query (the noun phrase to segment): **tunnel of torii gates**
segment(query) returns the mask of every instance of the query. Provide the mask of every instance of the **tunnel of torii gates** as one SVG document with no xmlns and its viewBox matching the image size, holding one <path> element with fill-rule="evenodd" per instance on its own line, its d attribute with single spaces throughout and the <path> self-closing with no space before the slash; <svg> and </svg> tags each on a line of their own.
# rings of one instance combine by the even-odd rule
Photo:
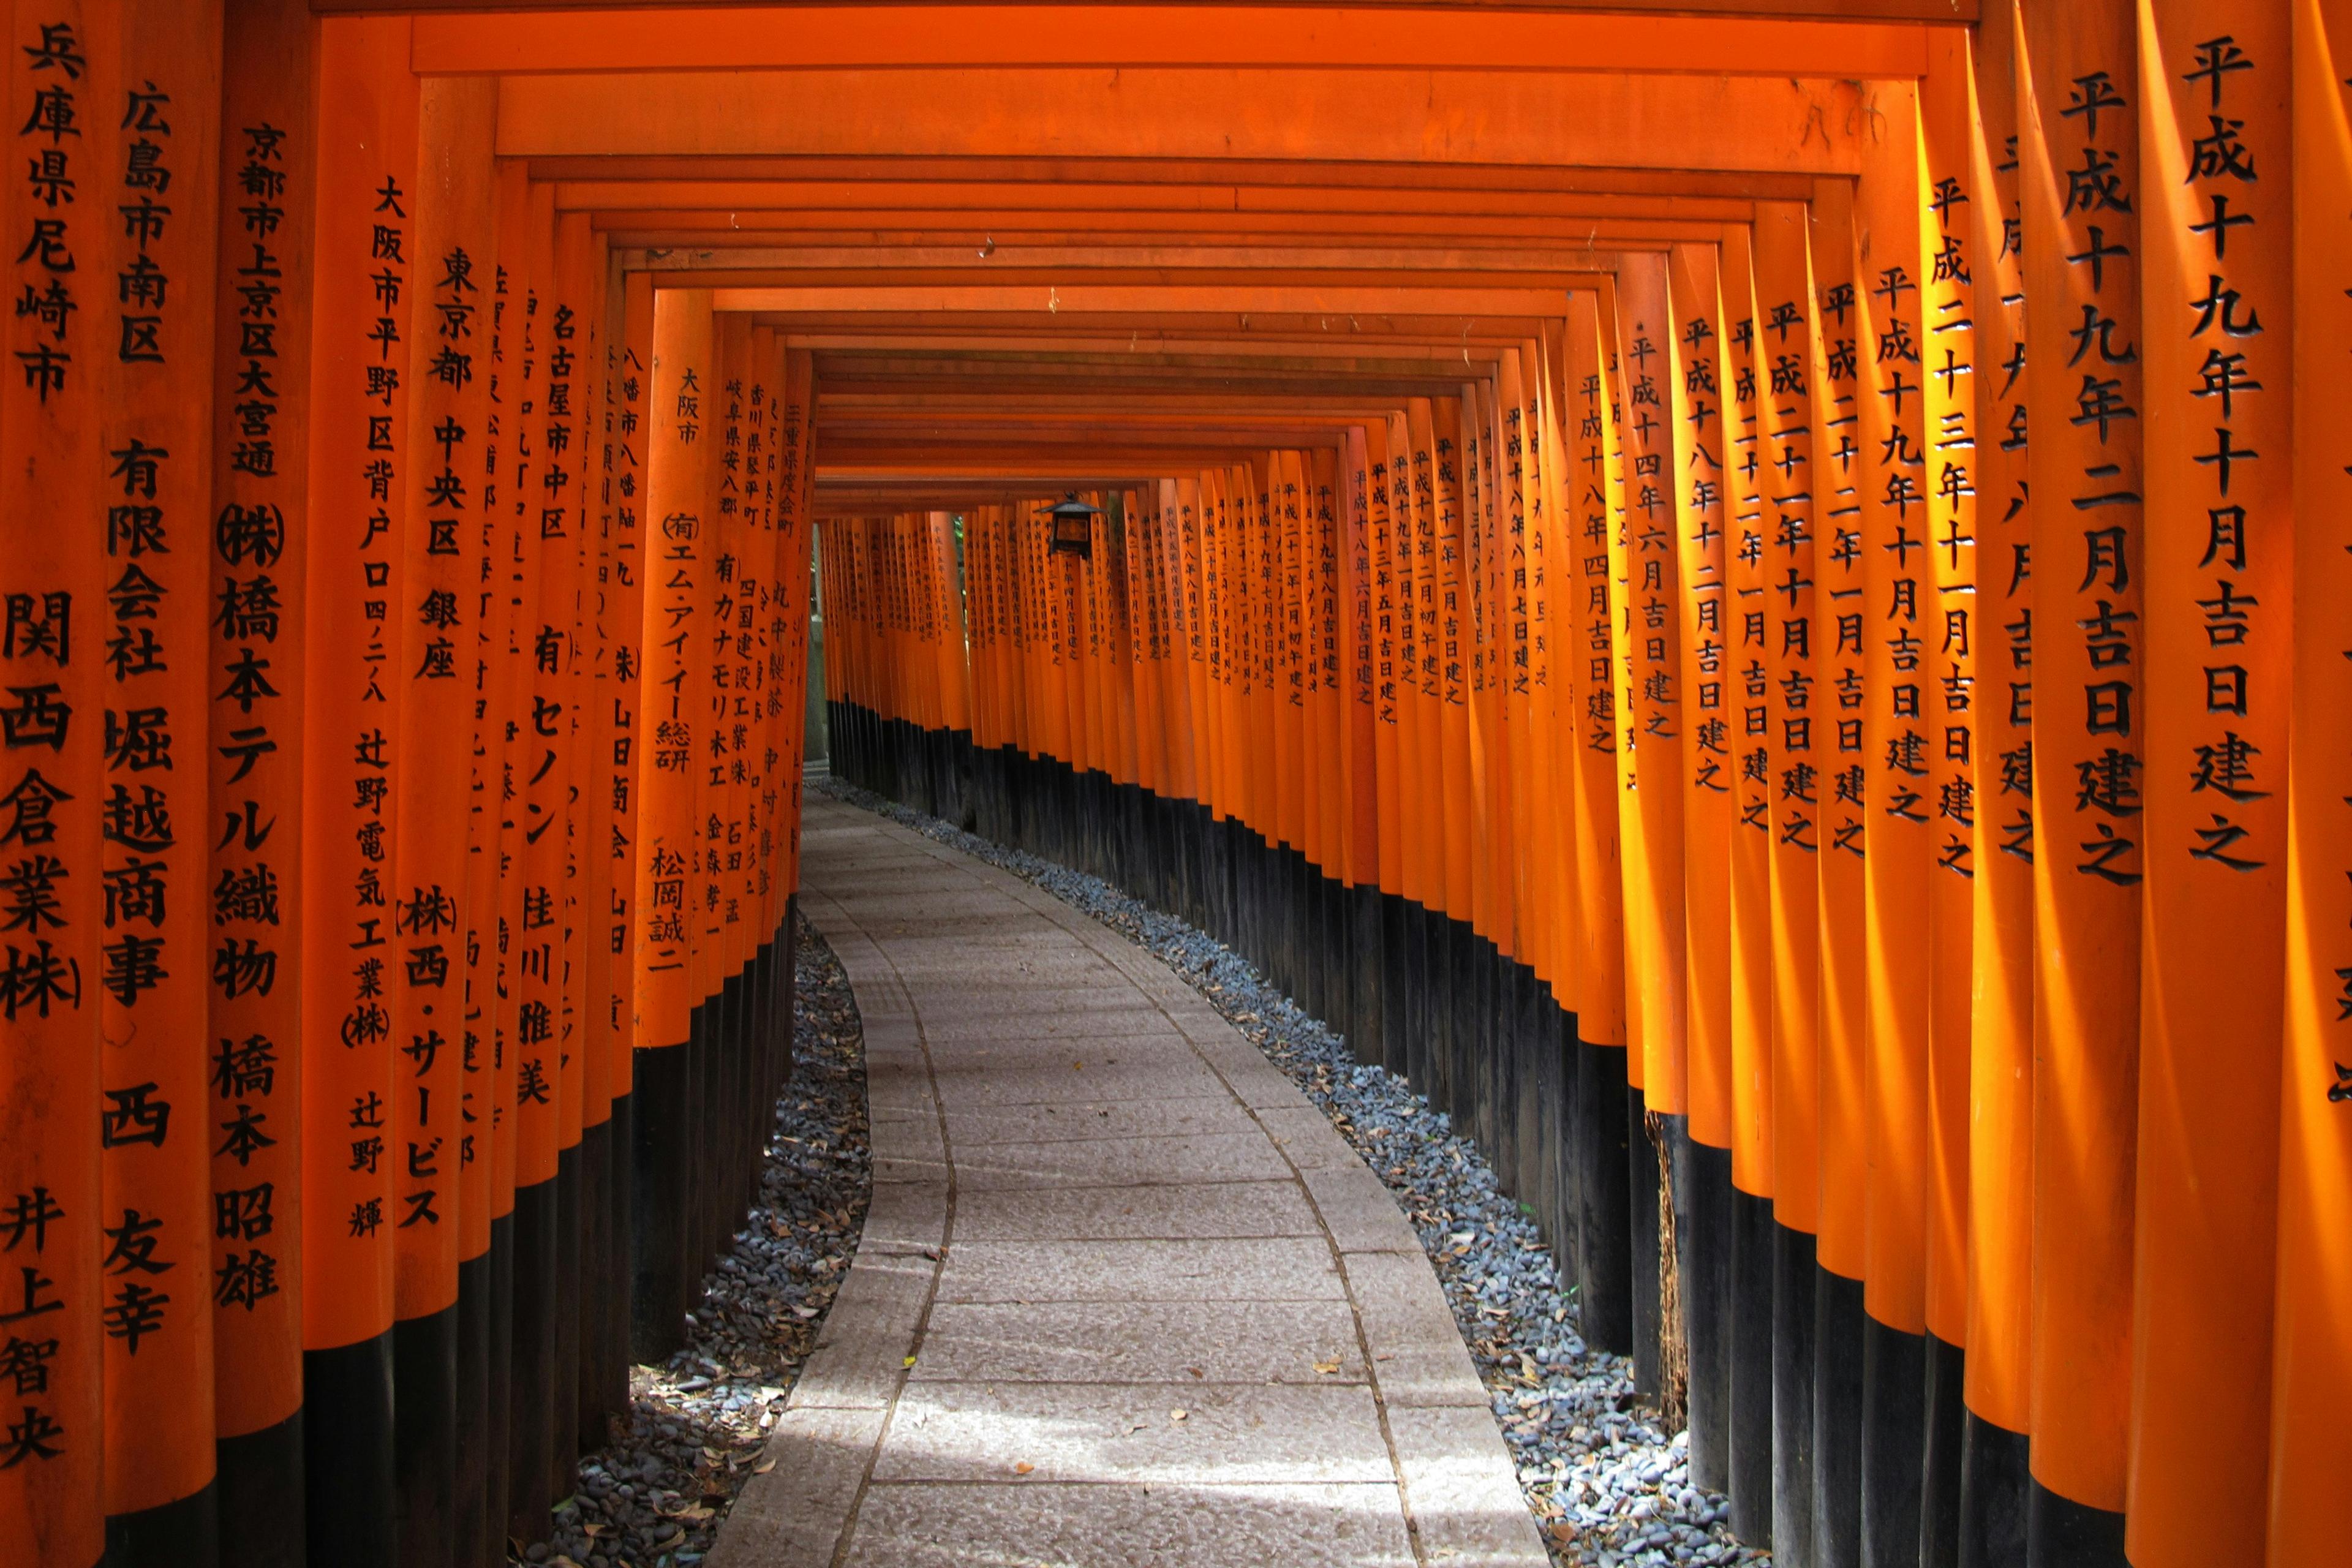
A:
<svg viewBox="0 0 2352 1568">
<path fill-rule="evenodd" d="M 751 1194 L 787 1033 L 812 554 L 832 629 L 824 681 L 843 772 L 1118 879 L 1224 936 L 1481 1138 L 1570 1270 L 1588 1334 L 1691 1421 L 1694 1474 L 1731 1494 L 1738 1531 L 1792 1563 L 2340 1564 L 2352 1469 L 2352 277 L 2351 0 L 1620 0 L 1616 8 L 1020 5 L 410 9 L 338 0 L 16 0 L 6 47 L 0 791 L 0 1561 L 18 1564 L 484 1565 L 538 1538 L 643 1361 L 663 1357 Z M 1081 551 L 1054 551 L 1037 509 L 1073 492 L 1100 507 Z"/>
</svg>

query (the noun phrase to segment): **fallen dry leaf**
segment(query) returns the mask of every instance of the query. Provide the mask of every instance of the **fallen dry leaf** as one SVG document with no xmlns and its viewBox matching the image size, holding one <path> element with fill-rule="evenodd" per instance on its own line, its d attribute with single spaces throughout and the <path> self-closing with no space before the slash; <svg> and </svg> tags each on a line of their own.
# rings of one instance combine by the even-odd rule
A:
<svg viewBox="0 0 2352 1568">
<path fill-rule="evenodd" d="M 1016 1474 L 1024 1475 L 1032 1474 L 1035 1467 L 1028 1462 L 1024 1461 L 1015 1464 L 1014 1468 Z"/>
<path fill-rule="evenodd" d="M 773 1459 L 768 1459 L 754 1467 L 753 1475 L 763 1475 L 771 1472 L 775 1468 L 777 1461 Z"/>
<path fill-rule="evenodd" d="M 1169 1412 L 1171 1422 L 1184 1422 L 1188 1417 L 1189 1412 L 1182 1409 L 1175 1409 Z"/>
<path fill-rule="evenodd" d="M 1319 1374 L 1329 1376 L 1336 1373 L 1341 1369 L 1341 1361 L 1338 1359 L 1326 1360 L 1314 1363 L 1314 1370 Z"/>
</svg>

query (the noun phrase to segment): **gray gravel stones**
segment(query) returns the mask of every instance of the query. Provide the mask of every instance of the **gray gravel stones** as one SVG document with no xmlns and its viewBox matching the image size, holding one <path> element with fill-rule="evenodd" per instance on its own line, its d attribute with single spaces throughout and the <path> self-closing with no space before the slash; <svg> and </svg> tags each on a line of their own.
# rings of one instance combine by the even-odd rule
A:
<svg viewBox="0 0 2352 1568">
<path fill-rule="evenodd" d="M 519 1561 L 561 1568 L 691 1568 L 709 1552 L 729 1507 L 759 1462 L 764 1436 L 791 1391 L 855 1252 L 871 1192 L 863 1041 L 857 1010 L 839 961 L 805 921 L 798 924 L 793 1078 L 778 1101 L 758 1199 L 689 1319 L 688 1343 L 663 1366 L 634 1367 L 628 1426 L 607 1447 L 581 1460 L 577 1492 L 557 1507 L 553 1537 L 523 1549 Z"/>
<path fill-rule="evenodd" d="M 1556 1563 L 1609 1568 L 1769 1562 L 1769 1556 L 1730 1538 L 1727 1499 L 1691 1487 L 1685 1435 L 1660 1431 L 1654 1408 L 1636 1403 L 1628 1359 L 1589 1349 L 1579 1335 L 1574 1295 L 1523 1206 L 1503 1194 L 1482 1152 L 1399 1078 L 1355 1062 L 1344 1042 L 1302 1011 L 1240 957 L 1205 934 L 1087 874 L 991 842 L 835 779 L 811 779 L 809 788 L 876 813 L 1029 880 L 1120 932 L 1165 962 L 1297 1084 L 1391 1191 L 1432 1259 L 1517 1465 L 1521 1485 Z"/>
</svg>

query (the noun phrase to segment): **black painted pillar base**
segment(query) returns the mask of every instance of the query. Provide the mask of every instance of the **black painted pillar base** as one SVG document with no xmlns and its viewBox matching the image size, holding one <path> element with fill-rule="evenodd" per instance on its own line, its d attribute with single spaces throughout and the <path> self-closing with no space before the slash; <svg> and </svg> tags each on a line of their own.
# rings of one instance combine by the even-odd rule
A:
<svg viewBox="0 0 2352 1568">
<path fill-rule="evenodd" d="M 526 1542 L 545 1540 L 550 1531 L 554 1493 L 552 1459 L 557 1302 L 557 1181 L 553 1177 L 515 1189 L 509 1423 L 506 1459 L 507 1490 L 506 1534 Z"/>
<path fill-rule="evenodd" d="M 1817 1267 L 1815 1283 L 1813 1525 L 1815 1562 L 1819 1568 L 1861 1568 L 1861 1509 L 1865 1334 L 1863 1283 Z"/>
<path fill-rule="evenodd" d="M 1957 1568 L 1966 1423 L 1965 1394 L 1966 1363 L 1964 1349 L 1939 1339 L 1931 1331 L 1926 1341 L 1925 1436 L 1919 1552 L 1919 1568 Z"/>
<path fill-rule="evenodd" d="M 2061 1496 L 2036 1481 L 2030 1481 L 2027 1556 L 2028 1568 L 2126 1568 L 2124 1514 L 2093 1507 Z"/>
<path fill-rule="evenodd" d="M 1773 1549 L 1777 1568 L 1817 1568 L 1814 1530 L 1815 1450 L 1814 1406 L 1818 1333 L 1816 1237 L 1775 1223 L 1773 1229 Z"/>
<path fill-rule="evenodd" d="M 2030 1438 L 1969 1413 L 1965 1415 L 1956 1557 L 1957 1568 L 2011 1568 L 2029 1561 Z"/>
<path fill-rule="evenodd" d="M 1675 1206 L 1681 1301 L 1686 1333 L 1690 1474 L 1694 1484 L 1708 1491 L 1727 1492 L 1730 1482 L 1730 1348 L 1729 1305 L 1732 1188 L 1730 1151 L 1690 1140 L 1685 1118 L 1669 1118 L 1675 1134 Z"/>
<path fill-rule="evenodd" d="M 1861 1522 L 1864 1568 L 1918 1568 L 1921 1536 L 1921 1496 L 1926 1439 L 1927 1338 L 1894 1328 L 1864 1315 Z"/>
<path fill-rule="evenodd" d="M 299 1408 L 278 1423 L 216 1443 L 215 1528 L 221 1568 L 305 1568 L 307 1546 L 304 1417 Z"/>
<path fill-rule="evenodd" d="M 345 1568 L 397 1568 L 396 1482 L 392 1332 L 388 1330 L 363 1342 L 303 1353 L 307 1552 L 310 1563 Z"/>
<path fill-rule="evenodd" d="M 1627 1088 L 1625 1047 L 1577 1042 L 1579 1126 L 1570 1141 L 1580 1167 L 1578 1187 L 1580 1323 L 1584 1339 L 1594 1348 L 1622 1355 L 1633 1353 L 1635 1337 L 1633 1295 L 1633 1259 L 1631 1202 L 1627 1188 L 1631 1136 L 1627 1115 L 1634 1101 Z"/>
<path fill-rule="evenodd" d="M 1774 1227 L 1771 1201 L 1735 1189 L 1731 1195 L 1731 1226 L 1727 1310 L 1729 1347 L 1728 1491 L 1731 1531 L 1744 1543 L 1763 1548 L 1774 1543 Z"/>
<path fill-rule="evenodd" d="M 399 1559 L 404 1568 L 444 1568 L 455 1559 L 457 1538 L 457 1457 L 458 1311 L 455 1302 L 438 1313 L 394 1322 L 393 1332 Z"/>
<path fill-rule="evenodd" d="M 1626 1092 L 1628 1217 L 1632 1243 L 1631 1264 L 1633 1383 L 1639 1393 L 1655 1398 L 1664 1392 L 1661 1281 L 1662 1239 L 1659 1219 L 1660 1173 L 1657 1148 L 1650 1134 L 1643 1090 L 1629 1087 Z"/>
<path fill-rule="evenodd" d="M 107 1516 L 102 1568 L 215 1568 L 219 1563 L 220 1531 L 215 1485 L 208 1483 L 188 1496 L 144 1510 Z"/>
</svg>

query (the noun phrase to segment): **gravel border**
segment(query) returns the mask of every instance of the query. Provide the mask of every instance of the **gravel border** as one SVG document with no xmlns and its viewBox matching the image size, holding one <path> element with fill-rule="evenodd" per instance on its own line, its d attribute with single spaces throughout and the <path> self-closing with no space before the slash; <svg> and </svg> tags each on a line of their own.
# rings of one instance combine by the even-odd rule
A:
<svg viewBox="0 0 2352 1568">
<path fill-rule="evenodd" d="M 604 1449 L 580 1460 L 577 1493 L 557 1505 L 552 1538 L 527 1547 L 516 1561 L 554 1568 L 688 1568 L 707 1555 L 736 1496 L 757 1468 L 767 1431 L 781 1413 L 856 1249 L 872 1188 L 863 1042 L 857 1007 L 840 962 L 818 931 L 797 913 L 793 1074 L 777 1104 L 759 1196 L 688 1317 L 688 1344 L 661 1366 L 634 1366 L 627 1430 Z"/>
<path fill-rule="evenodd" d="M 1661 1568 L 1667 1564 L 1764 1563 L 1770 1556 L 1729 1536 L 1727 1500 L 1690 1485 L 1685 1433 L 1663 1433 L 1654 1408 L 1636 1402 L 1630 1359 L 1590 1349 L 1579 1336 L 1573 1287 L 1561 1275 L 1526 1207 L 1503 1194 L 1484 1153 L 1422 1096 L 1381 1068 L 1357 1065 L 1343 1041 L 1305 1013 L 1241 957 L 1198 930 L 1084 873 L 992 842 L 835 778 L 812 775 L 807 789 L 877 814 L 1030 881 L 1130 939 L 1169 965 L 1291 1078 L 1389 1187 L 1431 1258 L 1516 1462 L 1521 1485 L 1555 1563 L 1594 1568 Z"/>
</svg>

